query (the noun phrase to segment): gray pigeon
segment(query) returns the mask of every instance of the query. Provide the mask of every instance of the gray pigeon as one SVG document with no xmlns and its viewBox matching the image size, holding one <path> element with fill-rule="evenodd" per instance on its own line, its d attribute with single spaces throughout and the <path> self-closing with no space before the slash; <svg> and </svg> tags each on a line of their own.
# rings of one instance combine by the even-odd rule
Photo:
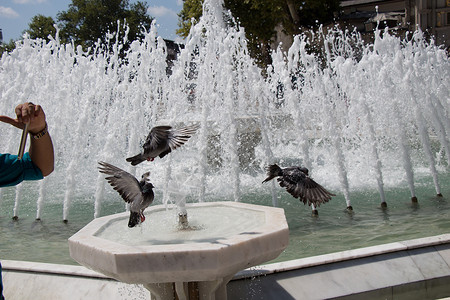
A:
<svg viewBox="0 0 450 300">
<path fill-rule="evenodd" d="M 267 167 L 267 178 L 262 182 L 264 183 L 276 177 L 281 187 L 285 187 L 287 191 L 294 197 L 297 198 L 305 204 L 308 202 L 308 205 L 314 204 L 315 207 L 319 207 L 323 203 L 328 202 L 334 194 L 330 193 L 326 189 L 309 177 L 307 168 L 295 166 L 286 168 L 280 168 L 278 165 L 274 164 Z"/>
<path fill-rule="evenodd" d="M 148 181 L 149 179 L 150 172 L 147 172 L 142 175 L 141 181 L 139 181 L 131 174 L 123 170 L 108 163 L 100 161 L 99 164 L 99 170 L 100 172 L 111 176 L 105 178 L 109 183 L 121 196 L 126 202 L 130 204 L 130 215 L 128 227 L 133 227 L 145 221 L 144 210 L 153 202 L 154 198 L 153 185 Z"/>
<path fill-rule="evenodd" d="M 144 160 L 153 161 L 158 156 L 161 158 L 182 145 L 194 134 L 199 127 L 199 125 L 197 124 L 173 130 L 171 126 L 157 126 L 152 128 L 145 141 L 142 152 L 132 157 L 126 158 L 126 161 L 130 162 L 134 166 L 144 161 Z"/>
</svg>

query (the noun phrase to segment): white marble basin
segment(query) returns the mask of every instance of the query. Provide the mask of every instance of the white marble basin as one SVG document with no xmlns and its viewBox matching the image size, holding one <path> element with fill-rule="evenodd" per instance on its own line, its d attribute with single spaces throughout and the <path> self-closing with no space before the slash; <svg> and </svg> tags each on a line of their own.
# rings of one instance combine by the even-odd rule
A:
<svg viewBox="0 0 450 300">
<path fill-rule="evenodd" d="M 214 202 L 210 203 L 187 204 L 186 208 L 188 213 L 189 223 L 195 230 L 178 230 L 175 210 L 168 210 L 162 205 L 152 206 L 145 211 L 146 221 L 139 227 L 131 228 L 127 227 L 129 213 L 122 213 L 95 219 L 68 239 L 71 257 L 83 265 L 123 282 L 148 284 L 185 282 L 215 282 L 224 286 L 235 273 L 243 269 L 263 263 L 276 258 L 288 245 L 288 228 L 283 209 L 235 202 Z"/>
</svg>

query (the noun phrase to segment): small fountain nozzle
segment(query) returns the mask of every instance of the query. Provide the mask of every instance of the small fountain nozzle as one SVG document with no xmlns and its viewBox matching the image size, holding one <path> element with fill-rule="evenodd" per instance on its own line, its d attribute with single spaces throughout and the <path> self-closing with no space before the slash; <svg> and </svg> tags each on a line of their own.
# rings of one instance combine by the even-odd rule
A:
<svg viewBox="0 0 450 300">
<path fill-rule="evenodd" d="M 180 228 L 181 229 L 188 229 L 189 227 L 187 213 L 187 211 L 183 210 L 185 211 L 182 211 L 178 212 L 178 225 Z"/>
</svg>

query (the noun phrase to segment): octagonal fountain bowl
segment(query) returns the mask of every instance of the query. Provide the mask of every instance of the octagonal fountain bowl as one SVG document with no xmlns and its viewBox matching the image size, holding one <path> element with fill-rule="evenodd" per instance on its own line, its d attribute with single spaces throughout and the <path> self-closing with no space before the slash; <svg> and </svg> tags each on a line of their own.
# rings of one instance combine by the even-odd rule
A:
<svg viewBox="0 0 450 300">
<path fill-rule="evenodd" d="M 289 232 L 283 209 L 235 202 L 213 202 L 186 205 L 190 225 L 180 223 L 175 209 L 168 209 L 163 204 L 148 208 L 145 212 L 146 220 L 140 227 L 127 228 L 129 212 L 121 213 L 95 219 L 69 238 L 69 248 L 71 257 L 82 265 L 123 282 L 143 285 L 150 290 L 151 299 L 226 299 L 226 283 L 239 271 L 268 261 L 277 257 L 288 245 Z"/>
</svg>

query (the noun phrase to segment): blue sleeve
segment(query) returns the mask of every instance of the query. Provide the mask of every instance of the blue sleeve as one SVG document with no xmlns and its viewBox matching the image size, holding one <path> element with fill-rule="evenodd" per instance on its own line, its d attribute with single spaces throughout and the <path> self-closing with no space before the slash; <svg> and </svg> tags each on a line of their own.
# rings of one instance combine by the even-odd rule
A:
<svg viewBox="0 0 450 300">
<path fill-rule="evenodd" d="M 40 170 L 32 161 L 30 156 L 28 152 L 24 154 L 21 160 L 17 160 L 17 155 L 5 154 L 0 154 L 0 187 L 11 186 L 16 185 L 21 182 L 25 180 L 38 180 L 43 178 L 42 172 Z"/>
</svg>

